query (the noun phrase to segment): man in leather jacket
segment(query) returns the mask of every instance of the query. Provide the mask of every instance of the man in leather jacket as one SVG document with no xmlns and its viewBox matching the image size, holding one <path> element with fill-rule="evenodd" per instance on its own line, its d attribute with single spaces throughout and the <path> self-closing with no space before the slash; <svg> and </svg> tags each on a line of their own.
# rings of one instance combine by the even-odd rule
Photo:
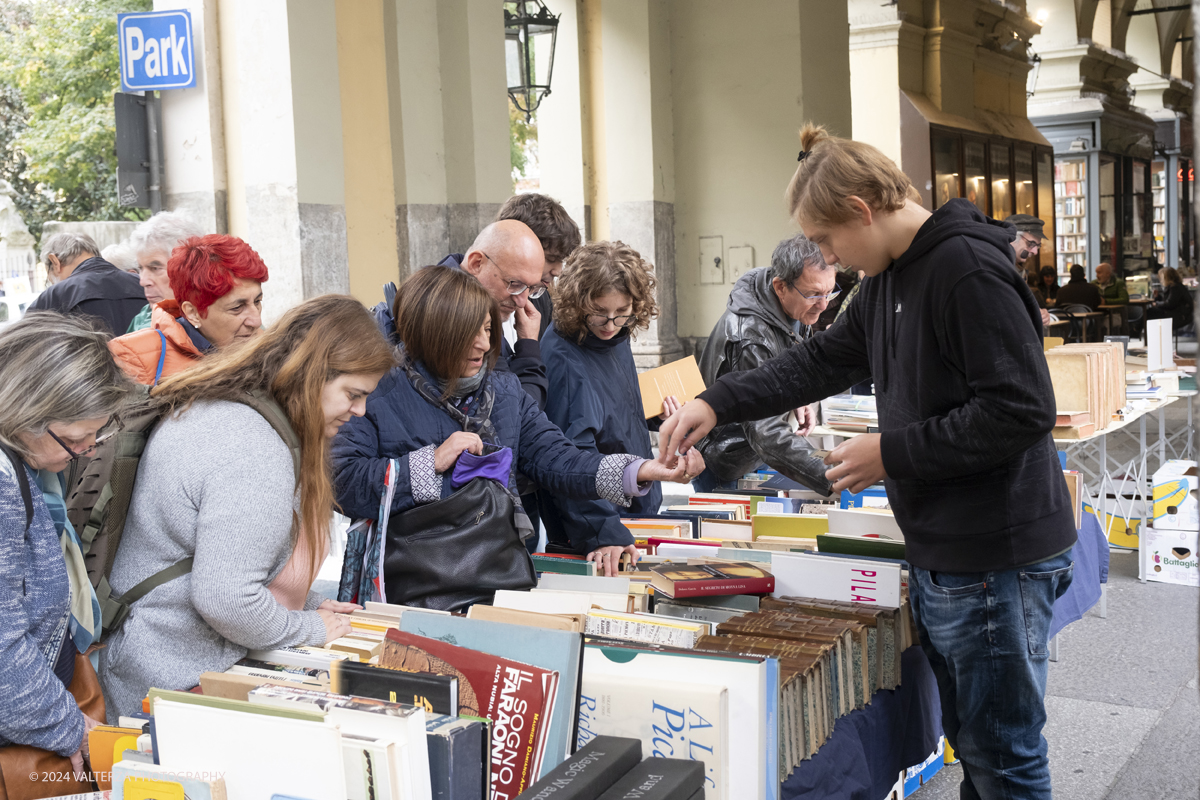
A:
<svg viewBox="0 0 1200 800">
<path fill-rule="evenodd" d="M 772 255 L 771 266 L 748 271 L 735 284 L 724 312 L 709 337 L 699 364 L 705 383 L 710 386 L 725 373 L 752 370 L 812 335 L 812 327 L 838 291 L 835 281 L 836 270 L 825 264 L 818 247 L 799 234 L 780 243 Z M 692 484 L 700 492 L 736 486 L 736 480 L 762 463 L 816 491 L 828 494 L 830 488 L 822 461 L 812 456 L 812 448 L 805 436 L 815 422 L 815 413 L 807 406 L 795 411 L 800 428 L 794 432 L 787 416 L 717 426 L 699 446 L 708 468 Z"/>
</svg>

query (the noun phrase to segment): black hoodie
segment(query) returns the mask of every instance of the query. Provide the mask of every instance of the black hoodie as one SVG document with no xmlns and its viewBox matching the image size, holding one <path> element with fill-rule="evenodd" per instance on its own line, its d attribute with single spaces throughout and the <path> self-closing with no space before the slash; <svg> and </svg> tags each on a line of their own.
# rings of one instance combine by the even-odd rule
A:
<svg viewBox="0 0 1200 800">
<path fill-rule="evenodd" d="M 1014 268 L 1011 226 L 988 219 L 966 200 L 958 199 L 937 210 L 919 230 L 910 248 L 881 274 L 865 280 L 850 306 L 833 326 L 754 371 L 728 374 L 699 396 L 715 410 L 719 423 L 756 419 L 839 393 L 870 375 L 875 383 L 887 493 L 907 543 L 907 560 L 930 571 L 983 572 L 1035 563 L 1070 548 L 1076 537 L 1069 497 L 1051 435 L 1056 413 L 1053 391 L 1042 346 L 1040 309 L 1020 273 Z"/>
</svg>

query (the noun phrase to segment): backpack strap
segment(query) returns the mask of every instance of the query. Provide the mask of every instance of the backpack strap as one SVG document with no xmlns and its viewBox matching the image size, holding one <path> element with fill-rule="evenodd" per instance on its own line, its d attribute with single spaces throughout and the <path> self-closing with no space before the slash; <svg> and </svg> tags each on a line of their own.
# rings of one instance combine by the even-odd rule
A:
<svg viewBox="0 0 1200 800">
<path fill-rule="evenodd" d="M 102 618 L 104 622 L 104 632 L 108 635 L 120 628 L 128 615 L 133 604 L 147 595 L 154 589 L 178 577 L 189 574 L 192 569 L 194 558 L 188 557 L 150 576 L 119 597 L 109 594 L 101 603 Z"/>
<path fill-rule="evenodd" d="M 265 391 L 260 390 L 248 394 L 239 401 L 252 408 L 265 418 L 288 447 L 292 456 L 295 480 L 299 484 L 302 463 L 300 442 L 283 408 Z"/>
<path fill-rule="evenodd" d="M 132 605 L 159 586 L 191 572 L 194 558 L 188 557 L 150 576 L 119 597 L 103 591 L 107 586 L 103 587 L 96 592 L 100 600 L 106 637 L 120 628 L 131 610 Z M 287 445 L 292 456 L 295 479 L 299 484 L 301 459 L 299 440 L 286 414 L 276 401 L 262 390 L 247 395 L 239 401 L 252 408 L 265 418 Z"/>
<path fill-rule="evenodd" d="M 156 330 L 161 339 L 161 349 L 152 386 L 157 386 L 161 378 L 165 363 L 165 357 L 167 349 L 167 343 L 165 335 L 161 330 Z"/>
<path fill-rule="evenodd" d="M 25 511 L 26 520 L 25 527 L 26 534 L 31 527 L 34 515 L 34 509 L 31 490 L 27 472 L 23 460 L 7 445 L 0 443 L 0 449 L 14 466 Z"/>
</svg>

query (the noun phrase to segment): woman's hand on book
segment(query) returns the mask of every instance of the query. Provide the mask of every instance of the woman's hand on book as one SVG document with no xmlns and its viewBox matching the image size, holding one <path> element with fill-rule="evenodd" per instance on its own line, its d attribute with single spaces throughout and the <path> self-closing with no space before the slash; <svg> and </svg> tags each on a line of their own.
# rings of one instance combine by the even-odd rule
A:
<svg viewBox="0 0 1200 800">
<path fill-rule="evenodd" d="M 625 546 L 608 546 L 598 548 L 587 555 L 587 561 L 596 561 L 599 575 L 612 577 L 617 575 L 621 558 L 624 553 L 630 553 L 633 563 L 637 563 L 638 551 L 634 544 Z"/>
<path fill-rule="evenodd" d="M 440 474 L 450 470 L 455 464 L 462 452 L 470 452 L 476 455 L 482 455 L 483 445 L 481 438 L 476 434 L 462 431 L 454 433 L 443 442 L 434 452 L 435 464 L 435 471 Z"/>
<path fill-rule="evenodd" d="M 363 610 L 363 606 L 358 604 L 345 602 L 340 602 L 330 599 L 326 599 L 318 606 L 318 610 L 322 609 L 330 611 L 336 614 L 349 614 L 355 611 Z"/>
<path fill-rule="evenodd" d="M 638 470 L 637 477 L 638 484 L 654 481 L 663 482 L 688 483 L 706 469 L 703 457 L 697 449 L 693 448 L 685 455 L 677 457 L 673 465 L 668 465 L 659 460 L 648 460 L 642 463 Z"/>
<path fill-rule="evenodd" d="M 659 420 L 666 421 L 683 406 L 675 396 L 669 396 L 664 398 L 663 403 L 663 413 L 659 415 Z"/>
<path fill-rule="evenodd" d="M 326 629 L 326 639 L 324 644 L 328 644 L 351 633 L 351 625 L 348 617 L 334 612 L 327 609 L 320 608 L 316 611 L 321 617 Z"/>
</svg>

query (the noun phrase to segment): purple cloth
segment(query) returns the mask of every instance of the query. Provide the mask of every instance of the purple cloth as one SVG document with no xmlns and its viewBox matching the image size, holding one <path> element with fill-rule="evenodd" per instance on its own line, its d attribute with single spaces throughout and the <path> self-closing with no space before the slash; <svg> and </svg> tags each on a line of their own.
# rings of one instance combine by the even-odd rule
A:
<svg viewBox="0 0 1200 800">
<path fill-rule="evenodd" d="M 638 459 L 629 463 L 626 467 L 623 473 L 623 491 L 626 496 L 633 497 L 645 496 L 650 490 L 652 484 L 649 482 L 642 484 L 637 481 L 637 476 L 639 468 L 648 459 Z"/>
<path fill-rule="evenodd" d="M 489 478 L 497 481 L 503 486 L 507 486 L 512 467 L 513 454 L 511 448 L 503 447 L 491 453 L 478 456 L 465 451 L 460 454 L 451 476 L 451 488 L 457 489 L 476 478 Z"/>
</svg>

